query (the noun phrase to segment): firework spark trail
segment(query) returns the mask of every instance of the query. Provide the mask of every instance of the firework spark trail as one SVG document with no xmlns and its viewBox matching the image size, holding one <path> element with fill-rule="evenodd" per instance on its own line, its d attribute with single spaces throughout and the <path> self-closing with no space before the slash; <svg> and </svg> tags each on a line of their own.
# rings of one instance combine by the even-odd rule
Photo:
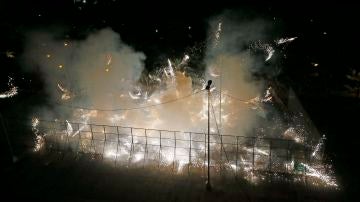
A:
<svg viewBox="0 0 360 202">
<path fill-rule="evenodd" d="M 67 125 L 66 133 L 68 136 L 72 134 L 73 133 L 73 129 L 71 124 L 70 124 L 68 120 L 66 120 L 66 127 Z M 75 136 L 74 134 L 73 136 Z"/>
<path fill-rule="evenodd" d="M 168 61 L 167 59 L 168 64 L 167 68 L 164 69 L 164 71 L 167 77 L 175 78 L 174 77 L 175 75 L 173 66 L 171 61 L 170 60 L 169 58 Z"/>
<path fill-rule="evenodd" d="M 266 93 L 264 99 L 260 100 L 265 103 L 268 102 L 272 102 L 273 100 L 272 94 L 271 93 L 272 89 L 270 85 L 266 91 Z"/>
<path fill-rule="evenodd" d="M 109 53 L 109 55 L 107 55 L 107 60 L 108 58 L 107 63 L 108 67 L 111 63 L 112 61 L 112 57 Z"/>
<path fill-rule="evenodd" d="M 186 65 L 190 58 L 189 56 L 185 54 L 185 55 L 181 62 L 179 66 L 184 65 Z"/>
<path fill-rule="evenodd" d="M 220 39 L 222 30 L 222 22 L 219 22 L 217 28 L 216 32 L 215 33 L 215 48 L 219 43 Z"/>
<path fill-rule="evenodd" d="M 73 133 L 72 137 L 76 136 L 76 135 L 80 134 L 80 132 L 86 127 L 86 123 L 87 125 L 89 121 L 91 116 L 94 112 L 95 111 L 90 111 L 89 113 L 83 114 L 81 116 L 83 120 L 82 123 L 83 125 L 80 127 L 78 129 L 75 133 Z M 85 110 L 80 110 L 82 114 L 82 112 Z M 95 113 L 97 113 L 96 111 Z"/>
<path fill-rule="evenodd" d="M 302 165 L 306 168 L 308 172 L 307 171 L 306 175 L 315 177 L 319 179 L 323 182 L 326 183 L 327 186 L 338 187 L 338 185 L 333 177 L 327 174 L 322 172 L 322 171 L 316 169 L 307 164 L 303 163 L 300 164 Z"/>
<path fill-rule="evenodd" d="M 279 40 L 275 40 L 275 43 L 278 45 L 294 41 L 296 38 L 297 40 L 297 37 L 294 37 L 290 38 L 280 38 Z"/>
<path fill-rule="evenodd" d="M 269 44 L 268 43 L 264 43 L 259 40 L 255 42 L 251 44 L 250 43 L 250 48 L 255 49 L 255 50 L 258 49 L 264 51 L 266 53 L 265 62 L 270 60 L 274 54 L 275 52 L 274 48 Z"/>
<path fill-rule="evenodd" d="M 321 137 L 318 144 L 316 145 L 314 150 L 312 154 L 312 157 L 315 157 L 317 153 L 323 145 L 325 140 L 326 140 L 326 138 L 324 134 L 322 138 Z"/>
<path fill-rule="evenodd" d="M 9 90 L 4 92 L 0 94 L 0 98 L 10 98 L 18 94 L 18 87 L 16 86 L 12 83 L 13 79 L 14 78 L 8 77 L 9 78 L 8 83 L 8 87 L 10 88 Z"/>
<path fill-rule="evenodd" d="M 266 45 L 265 48 L 266 53 L 267 51 L 267 56 L 265 60 L 266 61 L 270 60 L 273 55 L 275 51 L 270 45 Z"/>
<path fill-rule="evenodd" d="M 43 135 L 41 135 L 39 130 L 38 128 L 38 124 L 39 126 L 40 122 L 38 118 L 34 117 L 33 119 L 32 117 L 32 130 L 35 136 L 35 141 L 34 150 L 35 152 L 40 151 L 44 144 L 45 144 L 45 140 Z"/>
<path fill-rule="evenodd" d="M 60 92 L 61 90 L 63 94 L 61 95 L 61 99 L 64 100 L 69 100 L 71 98 L 70 93 L 71 92 L 63 87 L 58 83 L 57 85 L 60 90 Z"/>
</svg>

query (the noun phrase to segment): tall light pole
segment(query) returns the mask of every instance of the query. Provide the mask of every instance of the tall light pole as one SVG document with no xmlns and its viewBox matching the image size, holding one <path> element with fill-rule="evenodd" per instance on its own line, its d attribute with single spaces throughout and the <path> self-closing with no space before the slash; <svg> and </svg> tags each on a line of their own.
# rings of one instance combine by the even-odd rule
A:
<svg viewBox="0 0 360 202">
<path fill-rule="evenodd" d="M 208 82 L 206 88 L 205 88 L 208 92 L 208 161 L 207 176 L 206 189 L 209 191 L 211 191 L 212 188 L 210 182 L 210 89 L 212 82 L 212 80 L 208 80 Z"/>
</svg>

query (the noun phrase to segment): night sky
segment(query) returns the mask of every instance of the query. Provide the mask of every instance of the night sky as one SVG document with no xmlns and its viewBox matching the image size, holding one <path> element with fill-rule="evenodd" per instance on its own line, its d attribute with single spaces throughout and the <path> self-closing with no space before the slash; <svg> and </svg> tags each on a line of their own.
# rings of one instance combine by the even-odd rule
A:
<svg viewBox="0 0 360 202">
<path fill-rule="evenodd" d="M 0 82 L 0 92 L 7 90 L 8 76 L 11 76 L 19 87 L 19 94 L 12 99 L 0 99 L 0 109 L 4 115 L 30 110 L 21 104 L 25 102 L 31 105 L 39 105 L 46 102 L 46 98 L 40 98 L 32 95 L 43 95 L 43 84 L 40 76 L 33 72 L 24 72 L 21 67 L 22 63 L 19 59 L 24 49 L 25 33 L 34 30 L 46 30 L 58 33 L 59 38 L 84 39 L 89 33 L 99 29 L 109 27 L 119 34 L 124 42 L 132 46 L 135 50 L 144 52 L 147 58 L 145 62 L 145 68 L 150 71 L 157 66 L 159 61 L 164 61 L 168 58 L 182 57 L 184 52 L 192 50 L 198 51 L 199 61 L 203 55 L 199 50 L 205 43 L 209 28 L 208 21 L 211 17 L 216 16 L 227 10 L 238 14 L 243 18 L 261 17 L 273 24 L 274 29 L 271 35 L 275 37 L 298 37 L 295 41 L 288 45 L 281 61 L 281 72 L 276 79 L 293 88 L 298 95 L 302 103 L 321 133 L 327 136 L 327 152 L 334 162 L 336 172 L 339 176 L 340 183 L 344 185 L 345 190 L 352 194 L 359 188 L 357 180 L 359 177 L 355 152 L 359 145 L 358 138 L 359 133 L 360 95 L 360 79 L 356 81 L 349 79 L 349 75 L 355 75 L 360 72 L 359 63 L 359 22 L 360 16 L 358 6 L 349 4 L 331 3 L 314 3 L 310 1 L 306 3 L 246 3 L 204 2 L 197 6 L 195 2 L 170 1 L 162 3 L 146 3 L 134 2 L 128 5 L 119 0 L 85 0 L 83 1 L 13 1 L 9 2 L 1 1 L 0 6 L 0 63 L 1 67 Z M 194 64 L 200 68 L 203 64 Z M 14 56 L 9 58 L 9 52 Z"/>
</svg>

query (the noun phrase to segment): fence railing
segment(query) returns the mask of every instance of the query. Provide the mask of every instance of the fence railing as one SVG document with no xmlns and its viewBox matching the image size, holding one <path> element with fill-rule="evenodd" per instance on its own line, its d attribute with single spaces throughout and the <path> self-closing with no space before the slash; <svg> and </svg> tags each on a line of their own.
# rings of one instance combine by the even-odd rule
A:
<svg viewBox="0 0 360 202">
<path fill-rule="evenodd" d="M 207 134 L 194 132 L 187 132 L 116 126 L 54 121 L 40 120 L 37 125 L 31 125 L 31 121 L 27 119 L 26 124 L 29 131 L 36 136 L 35 140 L 39 150 L 64 153 L 72 153 L 78 158 L 90 158 L 107 162 L 116 166 L 139 167 L 151 166 L 158 168 L 166 168 L 179 173 L 199 173 L 205 176 L 205 169 L 207 165 Z M 257 172 L 292 174 L 306 175 L 306 167 L 300 167 L 301 163 L 315 164 L 322 159 L 316 158 L 311 158 L 311 151 L 306 147 L 292 140 L 271 138 L 267 138 L 251 137 L 227 135 L 210 134 L 210 165 L 212 173 L 223 175 L 230 174 L 236 176 L 247 176 Z M 7 128 L 15 132 L 25 121 L 7 120 Z"/>
</svg>

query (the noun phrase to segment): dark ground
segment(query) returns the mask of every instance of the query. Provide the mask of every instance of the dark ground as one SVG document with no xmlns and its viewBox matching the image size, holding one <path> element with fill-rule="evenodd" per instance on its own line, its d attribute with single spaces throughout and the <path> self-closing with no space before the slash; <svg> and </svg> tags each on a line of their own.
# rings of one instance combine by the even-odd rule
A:
<svg viewBox="0 0 360 202">
<path fill-rule="evenodd" d="M 298 186 L 285 184 L 266 184 L 254 186 L 241 180 L 235 181 L 232 179 L 218 179 L 213 181 L 213 190 L 209 192 L 205 190 L 204 178 L 184 175 L 174 175 L 164 171 L 160 173 L 156 170 L 151 170 L 142 168 L 130 169 L 124 169 L 116 168 L 100 163 L 85 161 L 75 161 L 70 158 L 60 160 L 48 161 L 38 157 L 34 157 L 20 161 L 13 167 L 2 172 L 7 175 L 2 181 L 2 197 L 6 197 L 10 201 L 21 201 L 25 200 L 30 201 L 337 201 L 341 200 L 342 193 L 338 191 L 310 189 L 299 185 Z M 50 155 L 45 158 L 50 160 Z"/>
</svg>

